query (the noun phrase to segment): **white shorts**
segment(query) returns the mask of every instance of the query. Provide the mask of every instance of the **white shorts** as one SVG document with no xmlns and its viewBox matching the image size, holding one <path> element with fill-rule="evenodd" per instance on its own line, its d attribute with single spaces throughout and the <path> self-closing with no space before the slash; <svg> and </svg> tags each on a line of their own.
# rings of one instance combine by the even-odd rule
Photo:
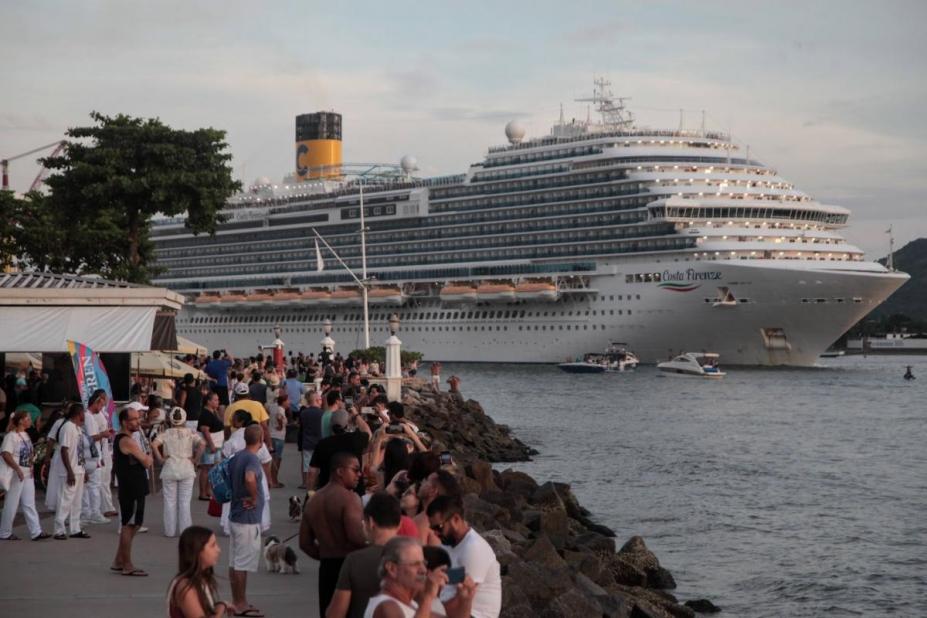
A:
<svg viewBox="0 0 927 618">
<path fill-rule="evenodd" d="M 261 538 L 261 524 L 241 524 L 229 521 L 230 537 L 229 566 L 232 570 L 247 572 L 258 572 L 262 547 Z"/>
</svg>

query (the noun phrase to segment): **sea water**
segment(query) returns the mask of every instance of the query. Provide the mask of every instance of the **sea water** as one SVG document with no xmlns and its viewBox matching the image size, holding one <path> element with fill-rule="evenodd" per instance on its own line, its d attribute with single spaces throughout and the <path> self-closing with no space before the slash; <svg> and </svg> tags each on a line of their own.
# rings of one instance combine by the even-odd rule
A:
<svg viewBox="0 0 927 618">
<path fill-rule="evenodd" d="M 615 530 L 619 545 L 632 535 L 641 535 L 676 580 L 679 600 L 704 597 L 722 607 L 726 616 L 878 616 L 886 614 L 927 617 L 927 357 L 857 356 L 821 360 L 820 367 L 803 369 L 752 369 L 732 367 L 721 381 L 664 377 L 653 366 L 622 374 L 577 375 L 563 373 L 554 366 L 444 364 L 442 381 L 454 373 L 462 378 L 462 394 L 478 401 L 497 422 L 508 424 L 515 435 L 541 452 L 532 462 L 512 465 L 538 478 L 570 483 L 580 502 L 592 511 L 596 520 Z M 904 381 L 905 365 L 912 365 L 918 380 Z"/>
</svg>

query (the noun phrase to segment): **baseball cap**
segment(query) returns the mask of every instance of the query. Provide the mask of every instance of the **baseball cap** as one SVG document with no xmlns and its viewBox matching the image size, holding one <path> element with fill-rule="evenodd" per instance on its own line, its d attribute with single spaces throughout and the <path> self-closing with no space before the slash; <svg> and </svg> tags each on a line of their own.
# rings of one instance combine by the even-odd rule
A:
<svg viewBox="0 0 927 618">
<path fill-rule="evenodd" d="M 332 414 L 331 421 L 331 426 L 333 427 L 337 426 L 343 428 L 347 428 L 349 421 L 349 414 L 344 410 L 337 410 Z"/>
<path fill-rule="evenodd" d="M 237 395 L 249 395 L 250 391 L 248 385 L 243 382 L 239 382 L 234 389 L 234 393 Z"/>
<path fill-rule="evenodd" d="M 149 407 L 144 405 L 136 401 L 128 403 L 124 408 L 137 411 L 145 411 L 149 410 Z"/>
</svg>

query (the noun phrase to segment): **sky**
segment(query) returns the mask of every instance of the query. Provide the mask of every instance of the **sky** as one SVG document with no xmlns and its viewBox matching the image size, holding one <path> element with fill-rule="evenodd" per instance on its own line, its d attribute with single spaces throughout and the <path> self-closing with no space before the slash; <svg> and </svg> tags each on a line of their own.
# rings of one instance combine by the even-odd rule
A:
<svg viewBox="0 0 927 618">
<path fill-rule="evenodd" d="M 924 184 L 927 170 L 927 2 L 892 0 L 879 2 L 825 1 L 575 2 L 403 2 L 239 2 L 104 0 L 0 2 L 0 159 L 61 139 L 66 128 L 88 124 L 90 111 L 158 118 L 176 128 L 212 127 L 226 130 L 235 176 L 247 185 L 262 175 L 276 181 L 294 170 L 294 116 L 329 109 L 343 114 L 344 161 L 397 163 L 404 154 L 415 155 L 423 176 L 461 173 L 483 157 L 488 147 L 504 143 L 504 124 L 518 118 L 533 136 L 547 135 L 563 104 L 567 119 L 586 117 L 586 105 L 573 100 L 591 94 L 593 77 L 606 77 L 642 126 L 676 128 L 683 108 L 686 128 L 697 129 L 705 109 L 708 128 L 728 132 L 752 154 L 822 203 L 843 205 L 853 211 L 845 236 L 875 259 L 888 253 L 887 227 L 893 227 L 896 247 L 927 234 Z M 32 156 L 10 163 L 12 188 L 24 192 L 40 169 Z"/>
</svg>

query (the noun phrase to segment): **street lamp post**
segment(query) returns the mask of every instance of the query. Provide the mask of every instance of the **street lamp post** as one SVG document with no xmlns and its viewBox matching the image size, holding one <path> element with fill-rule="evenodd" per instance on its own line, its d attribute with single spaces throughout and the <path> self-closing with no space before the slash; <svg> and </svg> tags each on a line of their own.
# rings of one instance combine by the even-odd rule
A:
<svg viewBox="0 0 927 618">
<path fill-rule="evenodd" d="M 399 330 L 400 322 L 398 315 L 394 313 L 390 316 L 389 323 L 390 336 L 385 343 L 386 355 L 386 376 L 387 398 L 391 401 L 399 401 L 401 397 L 402 369 L 401 366 L 401 342 L 397 336 Z"/>
</svg>

